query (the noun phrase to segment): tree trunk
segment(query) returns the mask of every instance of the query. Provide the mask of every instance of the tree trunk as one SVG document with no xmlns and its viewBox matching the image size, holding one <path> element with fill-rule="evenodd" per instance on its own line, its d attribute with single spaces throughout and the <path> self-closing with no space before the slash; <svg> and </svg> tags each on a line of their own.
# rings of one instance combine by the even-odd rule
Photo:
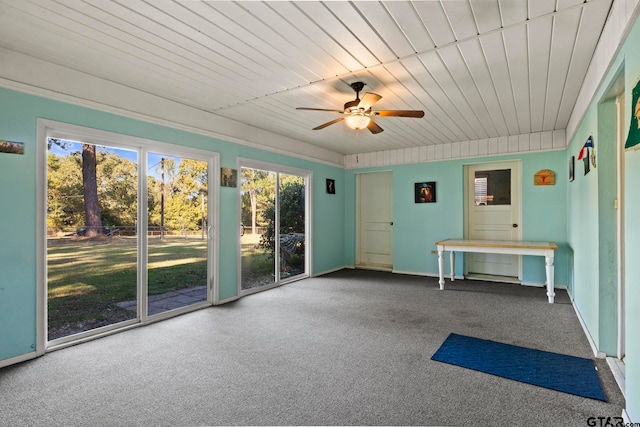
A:
<svg viewBox="0 0 640 427">
<path fill-rule="evenodd" d="M 250 196 L 251 208 L 252 230 L 252 234 L 255 235 L 256 233 L 256 229 L 257 199 L 257 195 L 255 189 L 253 189 L 249 191 Z"/>
<path fill-rule="evenodd" d="M 97 190 L 97 169 L 96 146 L 91 144 L 82 144 L 82 171 L 83 183 L 84 203 L 85 225 L 87 228 L 86 236 L 94 236 L 103 234 Z"/>
</svg>

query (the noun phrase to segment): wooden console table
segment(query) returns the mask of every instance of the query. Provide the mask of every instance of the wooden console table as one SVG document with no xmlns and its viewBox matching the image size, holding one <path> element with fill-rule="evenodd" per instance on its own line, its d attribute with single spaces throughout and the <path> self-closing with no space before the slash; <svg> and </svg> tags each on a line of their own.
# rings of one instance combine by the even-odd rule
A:
<svg viewBox="0 0 640 427">
<path fill-rule="evenodd" d="M 455 280 L 454 274 L 455 264 L 455 252 L 467 252 L 518 255 L 532 255 L 545 257 L 547 294 L 549 303 L 554 303 L 554 251 L 558 249 L 556 243 L 550 242 L 514 241 L 482 240 L 447 239 L 435 242 L 438 251 L 439 281 L 440 289 L 444 290 L 444 251 L 450 251 L 451 275 L 451 281 Z"/>
</svg>

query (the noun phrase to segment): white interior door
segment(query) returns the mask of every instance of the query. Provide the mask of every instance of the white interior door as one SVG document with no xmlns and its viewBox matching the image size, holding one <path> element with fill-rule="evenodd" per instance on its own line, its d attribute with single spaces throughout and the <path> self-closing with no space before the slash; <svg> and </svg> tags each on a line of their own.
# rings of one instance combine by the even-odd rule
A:
<svg viewBox="0 0 640 427">
<path fill-rule="evenodd" d="M 520 213 L 520 165 L 518 161 L 472 165 L 467 167 L 467 239 L 496 240 L 521 240 Z M 519 277 L 519 267 L 520 257 L 515 255 L 468 253 L 466 257 L 466 270 L 469 275 L 476 274 L 498 276 Z"/>
<path fill-rule="evenodd" d="M 365 268 L 390 270 L 393 266 L 392 241 L 393 212 L 392 189 L 393 177 L 392 172 L 358 174 L 357 190 L 358 198 L 358 233 L 357 240 L 358 244 L 356 264 L 360 267 Z"/>
</svg>

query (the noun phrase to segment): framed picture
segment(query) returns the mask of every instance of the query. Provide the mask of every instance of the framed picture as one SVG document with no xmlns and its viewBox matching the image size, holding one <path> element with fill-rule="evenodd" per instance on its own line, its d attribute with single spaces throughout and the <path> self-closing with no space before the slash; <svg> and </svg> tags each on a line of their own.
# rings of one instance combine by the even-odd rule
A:
<svg viewBox="0 0 640 427">
<path fill-rule="evenodd" d="M 237 170 L 229 168 L 220 168 L 221 172 L 220 185 L 224 187 L 237 187 Z"/>
<path fill-rule="evenodd" d="M 0 140 L 0 153 L 5 153 L 23 155 L 24 153 L 24 143 L 20 142 L 8 141 L 4 140 Z"/>
<path fill-rule="evenodd" d="M 575 173 L 575 156 L 571 156 L 569 162 L 569 180 L 570 182 L 574 181 Z"/>
<path fill-rule="evenodd" d="M 326 192 L 329 194 L 335 194 L 335 180 L 333 179 L 326 179 Z"/>
<path fill-rule="evenodd" d="M 436 202 L 436 182 L 419 182 L 421 183 L 415 183 L 414 193 L 415 191 L 415 203 L 432 203 Z"/>
</svg>

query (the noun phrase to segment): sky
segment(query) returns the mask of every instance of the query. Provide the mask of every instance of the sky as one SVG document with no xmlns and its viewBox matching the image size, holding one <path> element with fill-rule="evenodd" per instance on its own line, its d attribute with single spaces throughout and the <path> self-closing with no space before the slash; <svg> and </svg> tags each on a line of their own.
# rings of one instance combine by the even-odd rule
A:
<svg viewBox="0 0 640 427">
<path fill-rule="evenodd" d="M 179 157 L 164 155 L 153 153 L 148 153 L 148 168 L 149 174 L 154 176 L 159 177 L 159 165 L 162 158 L 173 158 L 175 162 L 176 166 L 181 162 Z M 63 140 L 66 146 L 64 149 L 56 144 L 52 144 L 49 152 L 61 156 L 66 156 L 72 153 L 82 151 L 81 143 L 68 140 Z M 111 152 L 136 163 L 138 162 L 138 155 L 137 151 L 104 146 L 98 145 L 98 150 Z"/>
</svg>

